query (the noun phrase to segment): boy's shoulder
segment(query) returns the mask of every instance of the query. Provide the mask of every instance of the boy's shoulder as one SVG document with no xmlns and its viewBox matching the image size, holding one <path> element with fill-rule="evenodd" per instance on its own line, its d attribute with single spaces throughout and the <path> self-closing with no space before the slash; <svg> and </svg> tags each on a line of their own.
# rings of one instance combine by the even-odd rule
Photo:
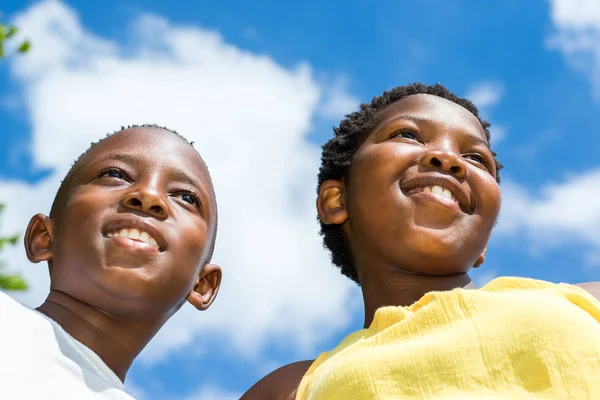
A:
<svg viewBox="0 0 600 400">
<path fill-rule="evenodd" d="M 286 365 L 272 372 L 257 382 L 242 396 L 240 400 L 291 400 L 295 399 L 297 389 L 303 377 L 314 361 L 315 360 L 305 360 Z"/>
<path fill-rule="evenodd" d="M 35 314 L 35 312 L 27 307 L 21 304 L 14 299 L 6 293 L 0 290 L 0 317 L 7 318 L 16 314 L 28 315 Z"/>
</svg>

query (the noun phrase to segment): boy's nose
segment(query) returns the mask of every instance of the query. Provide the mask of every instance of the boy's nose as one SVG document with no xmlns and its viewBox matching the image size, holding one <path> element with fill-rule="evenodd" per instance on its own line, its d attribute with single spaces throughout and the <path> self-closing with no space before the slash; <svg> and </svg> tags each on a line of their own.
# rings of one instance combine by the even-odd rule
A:
<svg viewBox="0 0 600 400">
<path fill-rule="evenodd" d="M 429 151 L 421 158 L 421 164 L 429 168 L 437 169 L 455 176 L 456 178 L 461 179 L 465 177 L 467 169 L 465 162 L 462 158 L 453 151 L 445 150 L 432 150 L 434 151 Z"/>
<path fill-rule="evenodd" d="M 153 216 L 160 219 L 166 219 L 168 216 L 167 206 L 159 194 L 150 190 L 141 190 L 136 192 L 127 194 L 122 200 L 122 205 L 127 208 L 142 212 Z"/>
</svg>

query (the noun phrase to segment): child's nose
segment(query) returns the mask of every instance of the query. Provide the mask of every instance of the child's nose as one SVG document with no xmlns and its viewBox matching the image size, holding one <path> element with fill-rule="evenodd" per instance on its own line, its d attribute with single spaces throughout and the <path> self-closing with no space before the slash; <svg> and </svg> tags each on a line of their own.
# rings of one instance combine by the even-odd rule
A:
<svg viewBox="0 0 600 400">
<path fill-rule="evenodd" d="M 153 216 L 160 219 L 164 219 L 168 217 L 168 209 L 159 193 L 151 190 L 139 190 L 139 191 L 127 194 L 122 200 L 122 205 L 127 208 L 142 212 Z"/>
<path fill-rule="evenodd" d="M 425 153 L 421 160 L 421 164 L 429 168 L 440 170 L 453 175 L 460 180 L 466 176 L 466 166 L 464 160 L 454 152 L 449 150 L 439 150 L 432 150 Z"/>
</svg>

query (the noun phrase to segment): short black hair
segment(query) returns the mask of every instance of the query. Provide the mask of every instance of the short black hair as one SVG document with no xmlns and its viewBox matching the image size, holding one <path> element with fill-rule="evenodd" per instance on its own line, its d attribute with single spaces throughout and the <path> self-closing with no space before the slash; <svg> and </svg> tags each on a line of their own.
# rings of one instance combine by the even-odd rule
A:
<svg viewBox="0 0 600 400">
<path fill-rule="evenodd" d="M 396 87 L 376 97 L 369 103 L 364 103 L 359 106 L 359 110 L 348 115 L 340 122 L 339 126 L 333 128 L 334 137 L 322 146 L 321 165 L 319 170 L 317 192 L 323 182 L 330 179 L 340 180 L 345 176 L 357 151 L 367 137 L 379 123 L 382 112 L 390 105 L 408 96 L 419 94 L 427 94 L 437 96 L 451 101 L 463 107 L 473 114 L 480 122 L 489 143 L 490 140 L 490 123 L 481 119 L 478 110 L 471 101 L 459 97 L 451 92 L 441 84 L 427 85 L 420 83 L 414 83 L 409 85 Z M 348 244 L 343 233 L 341 225 L 327 225 L 319 220 L 321 227 L 320 232 L 323 237 L 323 245 L 330 251 L 333 264 L 340 268 L 341 273 L 360 285 L 357 270 Z M 497 171 L 496 181 L 500 182 L 499 172 L 502 167 L 496 157 L 496 153 L 492 152 Z"/>
<path fill-rule="evenodd" d="M 111 133 L 107 133 L 104 137 L 97 141 L 92 143 L 83 153 L 76 158 L 71 167 L 65 176 L 61 183 L 53 201 L 50 212 L 50 218 L 55 221 L 59 219 L 59 211 L 61 207 L 64 207 L 69 196 L 71 188 L 71 183 L 74 173 L 78 168 L 80 164 L 87 154 L 95 147 L 109 137 L 125 130 L 139 128 L 153 128 L 162 130 L 176 135 L 193 147 L 194 147 L 194 142 L 187 139 L 176 131 L 153 123 L 154 124 L 131 125 L 123 126 L 118 130 Z M 215 241 L 214 237 L 209 244 L 209 249 L 207 255 L 207 262 L 211 259 L 214 251 Z M 215 200 L 215 232 L 216 234 L 217 225 L 216 198 L 212 184 L 210 189 Z"/>
</svg>

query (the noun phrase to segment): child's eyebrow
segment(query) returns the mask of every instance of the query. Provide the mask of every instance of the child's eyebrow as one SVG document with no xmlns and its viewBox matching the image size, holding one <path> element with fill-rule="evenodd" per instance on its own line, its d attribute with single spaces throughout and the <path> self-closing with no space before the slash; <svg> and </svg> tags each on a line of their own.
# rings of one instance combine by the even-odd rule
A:
<svg viewBox="0 0 600 400">
<path fill-rule="evenodd" d="M 204 193 L 204 187 L 201 183 L 190 176 L 184 172 L 178 169 L 169 169 L 169 174 L 172 179 L 181 182 L 187 183 L 197 188 L 202 190 Z"/>
<path fill-rule="evenodd" d="M 209 200 L 209 192 L 205 185 L 182 170 L 176 167 L 169 167 L 166 171 L 170 181 L 175 181 L 191 185 L 199 191 L 200 201 L 202 203 L 203 207 L 208 206 Z M 136 155 L 124 153 L 111 153 L 95 161 L 94 164 L 100 164 L 109 161 L 120 161 L 127 164 L 134 165 L 140 161 Z"/>
<path fill-rule="evenodd" d="M 406 120 L 411 121 L 415 123 L 432 123 L 432 120 L 426 118 L 410 115 L 400 115 L 382 123 L 380 126 L 376 128 L 378 130 L 396 121 L 402 120 Z M 478 144 L 481 144 L 489 148 L 490 147 L 489 143 L 485 140 L 475 135 L 465 132 L 465 133 L 470 139 Z"/>
<path fill-rule="evenodd" d="M 122 153 L 114 153 L 105 156 L 96 161 L 98 162 L 96 163 L 101 163 L 110 160 L 114 160 L 121 161 L 127 163 L 135 163 L 137 160 L 136 156 L 130 154 Z"/>
<path fill-rule="evenodd" d="M 204 186 L 197 180 L 193 178 L 183 171 L 177 168 L 169 168 L 168 173 L 172 180 L 183 182 L 191 185 L 197 188 L 204 190 Z M 125 153 L 114 153 L 106 156 L 97 161 L 99 163 L 105 162 L 110 160 L 114 160 L 121 161 L 125 163 L 134 164 L 140 160 L 134 155 Z"/>
</svg>

